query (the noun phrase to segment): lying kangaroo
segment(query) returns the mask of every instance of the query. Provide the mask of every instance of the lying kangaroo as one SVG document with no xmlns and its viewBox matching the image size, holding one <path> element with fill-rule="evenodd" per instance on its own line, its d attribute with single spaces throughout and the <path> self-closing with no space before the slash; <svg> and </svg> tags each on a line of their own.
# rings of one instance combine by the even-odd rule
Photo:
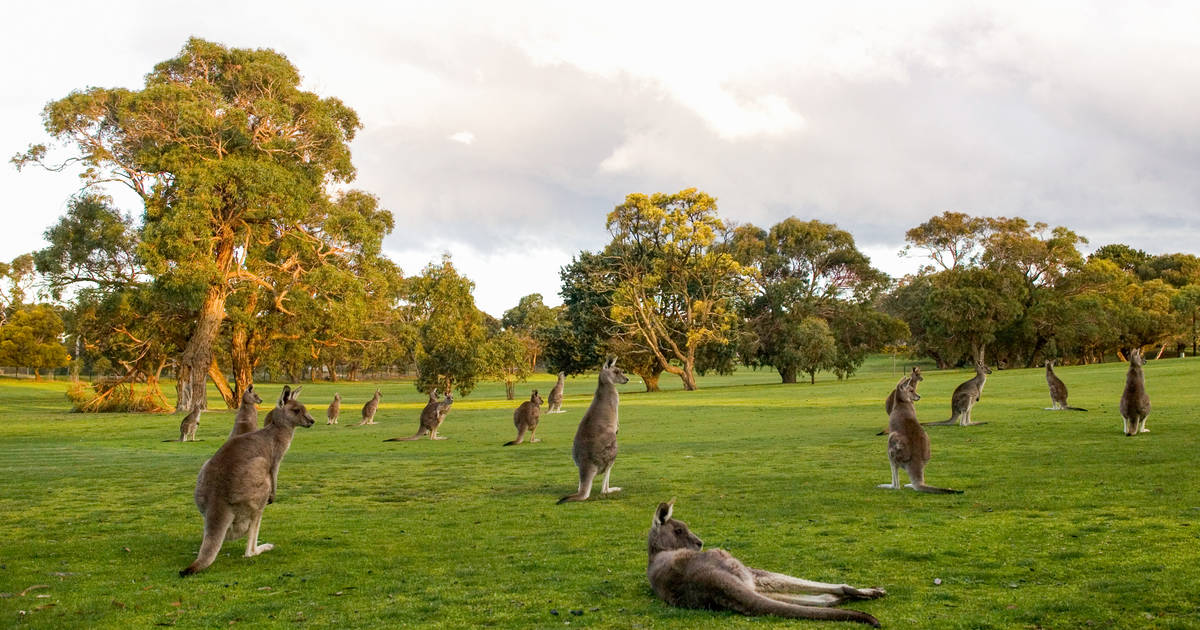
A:
<svg viewBox="0 0 1200 630">
<path fill-rule="evenodd" d="M 601 368 L 598 379 L 599 383 L 592 402 L 581 420 L 573 442 L 572 457 L 579 470 L 579 486 L 576 493 L 562 497 L 557 504 L 569 501 L 584 501 L 589 497 L 595 476 L 602 471 L 603 475 L 601 494 L 616 492 L 622 488 L 609 486 L 609 476 L 617 454 L 617 435 L 619 428 L 618 413 L 619 395 L 615 385 L 628 383 L 628 379 L 616 365 L 616 357 L 612 357 Z"/>
<path fill-rule="evenodd" d="M 958 424 L 964 426 L 983 425 L 987 422 L 972 422 L 971 417 L 973 407 L 980 399 L 987 375 L 992 372 L 982 360 L 982 354 L 974 365 L 976 373 L 975 377 L 961 384 L 954 390 L 951 401 L 952 411 L 950 418 L 944 421 L 921 423 L 926 426 L 942 426 Z"/>
<path fill-rule="evenodd" d="M 264 428 L 273 424 L 275 417 L 285 405 L 287 401 L 296 396 L 301 392 L 303 386 L 299 386 L 293 391 L 289 385 L 284 386 L 278 399 L 276 407 L 269 411 L 263 423 Z"/>
<path fill-rule="evenodd" d="M 1067 402 L 1068 391 L 1065 383 L 1053 372 L 1053 360 L 1048 360 L 1045 362 L 1046 372 L 1046 378 L 1052 403 L 1052 407 L 1045 409 L 1052 410 L 1062 410 L 1087 411 L 1087 409 L 1069 406 Z"/>
<path fill-rule="evenodd" d="M 199 473 L 194 494 L 196 505 L 204 517 L 204 532 L 202 545 L 195 561 L 180 572 L 181 577 L 193 574 L 209 566 L 217 556 L 225 539 L 247 538 L 246 557 L 254 556 L 274 548 L 271 544 L 258 544 L 258 534 L 264 507 L 275 500 L 279 465 L 293 440 L 295 426 L 312 427 L 314 420 L 293 392 L 271 424 L 258 431 L 240 435 L 226 441 L 202 467 Z"/>
<path fill-rule="evenodd" d="M 1124 421 L 1124 433 L 1128 436 L 1149 432 L 1145 425 L 1151 406 L 1149 397 L 1145 389 L 1145 381 L 1143 367 L 1145 363 L 1145 359 L 1140 349 L 1135 348 L 1129 354 L 1129 368 L 1127 373 L 1126 384 L 1119 403 L 1119 409 Z"/>
<path fill-rule="evenodd" d="M 341 400 L 340 393 L 335 393 L 332 401 L 327 410 L 327 425 L 331 424 L 338 425 L 338 418 L 340 414 L 340 406 Z"/>
<path fill-rule="evenodd" d="M 253 385 L 249 385 L 241 398 L 241 403 L 237 411 L 235 418 L 235 422 L 228 438 L 258 430 L 258 413 L 257 404 L 262 402 L 261 398 L 253 389 Z"/>
<path fill-rule="evenodd" d="M 883 588 L 858 588 L 845 584 L 821 583 L 747 567 L 722 548 L 702 552 L 703 541 L 690 532 L 686 524 L 672 517 L 674 499 L 666 503 L 660 503 L 654 515 L 648 539 L 648 561 L 647 576 L 654 593 L 669 605 L 687 608 L 731 610 L 747 615 L 772 615 L 781 617 L 859 622 L 879 627 L 878 619 L 864 612 L 829 608 L 849 599 L 873 599 L 887 595 Z"/>
<path fill-rule="evenodd" d="M 533 390 L 530 400 L 522 403 L 514 412 L 513 421 L 517 431 L 517 437 L 514 441 L 506 442 L 504 446 L 514 445 L 522 443 L 526 431 L 530 432 L 530 443 L 541 442 L 534 435 L 540 419 L 542 399 L 537 390 Z"/>
<path fill-rule="evenodd" d="M 891 484 L 879 484 L 878 488 L 900 489 L 899 478 L 899 470 L 904 469 L 911 483 L 904 486 L 921 492 L 945 494 L 957 494 L 963 492 L 958 490 L 929 486 L 924 483 L 924 469 L 931 458 L 930 442 L 928 435 L 917 420 L 914 403 L 921 398 L 915 391 L 915 385 L 906 378 L 899 381 L 893 393 L 895 404 L 889 416 L 889 436 L 887 452 L 892 474 Z"/>
<path fill-rule="evenodd" d="M 438 390 L 434 389 L 430 394 L 429 401 L 420 414 L 418 432 L 412 436 L 401 438 L 390 438 L 383 441 L 416 441 L 428 433 L 431 440 L 439 440 L 448 439 L 444 436 L 439 436 L 437 432 L 445 418 L 453 402 L 453 396 L 449 391 L 441 402 L 437 400 Z"/>
<path fill-rule="evenodd" d="M 378 409 L 381 398 L 381 392 L 378 387 L 372 399 L 365 403 L 362 409 L 362 419 L 358 426 L 376 424 L 374 417 Z"/>
<path fill-rule="evenodd" d="M 562 407 L 565 373 L 560 371 L 557 376 L 557 381 L 548 396 L 548 408 L 547 413 L 563 413 Z"/>
<path fill-rule="evenodd" d="M 197 406 L 182 419 L 180 425 L 180 433 L 179 442 L 192 441 L 197 441 L 195 436 L 198 426 L 200 416 L 203 410 L 201 406 Z M 164 440 L 169 442 L 175 440 Z"/>
</svg>

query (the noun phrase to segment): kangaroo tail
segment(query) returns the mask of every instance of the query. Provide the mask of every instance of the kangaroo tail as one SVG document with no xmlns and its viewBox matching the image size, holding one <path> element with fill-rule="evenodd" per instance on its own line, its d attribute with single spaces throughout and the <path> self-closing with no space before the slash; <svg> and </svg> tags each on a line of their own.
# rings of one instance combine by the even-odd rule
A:
<svg viewBox="0 0 1200 630">
<path fill-rule="evenodd" d="M 951 418 L 943 421 L 935 422 L 923 422 L 921 426 L 948 426 L 956 424 L 953 415 Z"/>
<path fill-rule="evenodd" d="M 937 487 L 922 484 L 918 486 L 914 486 L 915 490 L 922 492 L 937 494 L 962 494 L 963 490 L 958 490 L 947 488 Z"/>
<path fill-rule="evenodd" d="M 423 437 L 424 433 L 419 433 L 412 436 L 407 437 L 395 438 L 391 438 L 383 440 L 384 442 L 401 441 L 415 441 Z"/>
<path fill-rule="evenodd" d="M 1089 410 L 1084 408 L 1072 407 L 1069 406 L 1065 408 L 1068 410 L 1085 412 Z"/>
<path fill-rule="evenodd" d="M 233 510 L 226 509 L 217 514 L 206 514 L 203 541 L 196 560 L 187 567 L 179 572 L 180 577 L 186 577 L 202 570 L 212 564 L 218 555 L 227 532 L 234 519 Z"/>
<path fill-rule="evenodd" d="M 891 431 L 885 430 L 879 432 L 874 435 L 879 436 L 889 435 Z"/>
</svg>

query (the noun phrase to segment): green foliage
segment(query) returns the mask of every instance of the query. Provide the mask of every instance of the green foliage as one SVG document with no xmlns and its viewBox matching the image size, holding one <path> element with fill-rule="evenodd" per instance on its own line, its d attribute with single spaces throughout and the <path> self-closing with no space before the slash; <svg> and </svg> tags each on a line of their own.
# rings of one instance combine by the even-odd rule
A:
<svg viewBox="0 0 1200 630">
<path fill-rule="evenodd" d="M 514 396 L 514 390 L 516 382 L 523 382 L 532 373 L 528 353 L 528 347 L 517 334 L 510 330 L 502 330 L 488 339 L 482 350 L 482 359 L 485 377 L 505 383 L 507 399 L 512 400 Z"/>
<path fill-rule="evenodd" d="M 12 313 L 7 322 L 0 325 L 0 365 L 23 367 L 28 367 L 36 371 L 63 367 L 69 363 L 70 357 L 61 341 L 64 329 L 62 320 L 57 311 L 50 305 L 40 304 L 22 308 Z"/>
<path fill-rule="evenodd" d="M 460 395 L 465 396 L 474 388 L 476 382 L 487 370 L 485 351 L 486 334 L 482 315 L 475 305 L 472 295 L 473 283 L 457 273 L 448 255 L 444 255 L 440 265 L 429 264 L 420 275 L 410 279 L 407 299 L 412 319 L 417 322 L 418 347 L 416 355 L 417 371 L 416 387 L 424 393 L 436 388 L 446 393 L 457 386 Z"/>
<path fill-rule="evenodd" d="M 544 349 L 545 341 L 550 331 L 558 323 L 555 311 L 544 304 L 541 293 L 533 293 L 520 298 L 518 305 L 506 311 L 501 320 L 501 325 L 506 329 L 516 334 L 526 349 L 529 370 L 534 369 Z"/>
<path fill-rule="evenodd" d="M 1088 260 L 1101 259 L 1111 261 L 1119 268 L 1128 272 L 1137 273 L 1140 267 L 1150 261 L 1150 255 L 1143 251 L 1124 244 L 1108 244 L 1098 248 L 1088 256 Z"/>
</svg>

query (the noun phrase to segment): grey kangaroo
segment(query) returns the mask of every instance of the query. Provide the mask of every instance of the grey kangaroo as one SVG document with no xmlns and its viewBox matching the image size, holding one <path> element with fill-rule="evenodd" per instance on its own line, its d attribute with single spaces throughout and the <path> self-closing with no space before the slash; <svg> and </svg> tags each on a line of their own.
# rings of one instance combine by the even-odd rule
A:
<svg viewBox="0 0 1200 630">
<path fill-rule="evenodd" d="M 358 426 L 376 424 L 374 419 L 380 403 L 381 397 L 381 392 L 378 387 L 374 395 L 362 408 L 362 419 Z"/>
<path fill-rule="evenodd" d="M 959 385 L 953 392 L 951 402 L 952 410 L 951 415 L 946 421 L 921 423 L 927 426 L 944 426 L 958 424 L 962 426 L 986 425 L 986 422 L 974 422 L 971 418 L 973 407 L 980 400 L 987 376 L 991 371 L 983 361 L 983 355 L 980 351 L 976 356 L 974 367 L 976 372 L 975 377 Z"/>
<path fill-rule="evenodd" d="M 251 384 L 242 395 L 240 404 L 235 417 L 235 422 L 228 439 L 246 433 L 258 430 L 258 413 L 257 404 L 262 402 L 261 398 L 254 390 Z"/>
<path fill-rule="evenodd" d="M 648 561 L 647 576 L 654 593 L 668 604 L 679 607 L 737 611 L 745 615 L 772 615 L 782 617 L 857 622 L 879 627 L 878 619 L 860 611 L 829 608 L 849 599 L 872 599 L 886 596 L 883 588 L 858 588 L 845 584 L 821 583 L 748 567 L 723 549 L 702 550 L 703 541 L 690 532 L 685 523 L 672 518 L 674 499 L 656 508 L 648 538 Z"/>
<path fill-rule="evenodd" d="M 931 457 L 930 441 L 928 435 L 917 420 L 914 402 L 921 398 L 915 391 L 915 385 L 906 379 L 901 379 L 894 391 L 895 404 L 889 416 L 889 436 L 887 452 L 891 469 L 892 479 L 890 484 L 879 484 L 878 488 L 900 489 L 899 478 L 899 469 L 905 470 L 911 483 L 904 486 L 922 492 L 942 494 L 958 494 L 962 491 L 925 485 L 924 480 L 924 470 Z"/>
<path fill-rule="evenodd" d="M 1145 363 L 1145 359 L 1140 349 L 1136 348 L 1130 352 L 1126 384 L 1118 406 L 1124 422 L 1124 432 L 1126 436 L 1132 436 L 1150 431 L 1145 426 L 1146 420 L 1151 408 L 1150 400 L 1145 388 L 1145 380 L 1143 367 Z"/>
<path fill-rule="evenodd" d="M 439 440 L 448 439 L 444 436 L 436 434 L 454 401 L 452 395 L 449 391 L 441 402 L 437 400 L 438 390 L 434 389 L 430 394 L 429 401 L 420 414 L 418 432 L 411 436 L 400 438 L 391 438 L 384 440 L 385 442 L 394 441 L 413 441 L 418 440 L 428 433 L 431 440 Z"/>
<path fill-rule="evenodd" d="M 504 446 L 516 445 L 522 443 L 527 430 L 530 434 L 530 443 L 541 442 L 534 435 L 540 419 L 542 399 L 537 390 L 533 390 L 530 400 L 524 402 L 514 411 L 513 421 L 517 431 L 517 436 L 515 440 L 507 442 Z"/>
<path fill-rule="evenodd" d="M 616 365 L 617 357 L 611 357 L 602 367 L 599 374 L 598 386 L 591 403 L 580 422 L 573 444 L 572 457 L 579 470 L 579 486 L 576 493 L 562 497 L 557 503 L 586 500 L 590 495 L 593 482 L 597 474 L 603 473 L 601 495 L 619 491 L 620 487 L 609 487 L 610 472 L 618 452 L 617 437 L 619 426 L 618 416 L 619 396 L 616 385 L 628 383 L 628 379 Z"/>
<path fill-rule="evenodd" d="M 1065 383 L 1053 372 L 1053 360 L 1048 360 L 1045 362 L 1046 374 L 1046 380 L 1049 388 L 1049 392 L 1052 403 L 1052 407 L 1045 409 L 1052 410 L 1062 410 L 1087 411 L 1087 409 L 1069 406 L 1067 402 L 1068 391 Z"/>
<path fill-rule="evenodd" d="M 195 561 L 180 572 L 181 577 L 193 574 L 209 566 L 217 556 L 225 539 L 247 538 L 245 557 L 252 557 L 272 549 L 272 544 L 258 544 L 258 534 L 264 507 L 275 499 L 279 466 L 293 439 L 295 426 L 311 427 L 315 422 L 303 404 L 299 403 L 294 392 L 276 416 L 273 423 L 260 430 L 236 436 L 226 441 L 200 469 L 194 494 L 195 502 L 204 519 L 203 541 Z"/>
<path fill-rule="evenodd" d="M 192 441 L 196 441 L 196 433 L 198 426 L 200 416 L 203 410 L 201 406 L 197 406 L 182 419 L 180 425 L 180 433 L 179 442 Z M 176 440 L 163 440 L 167 442 Z"/>
<path fill-rule="evenodd" d="M 549 394 L 547 399 L 548 403 L 548 408 L 547 413 L 563 413 L 562 407 L 565 373 L 560 371 L 557 376 L 557 381 Z"/>
<path fill-rule="evenodd" d="M 334 425 L 338 424 L 338 420 L 340 413 L 341 398 L 340 393 L 335 393 L 334 397 L 327 410 L 327 425 L 334 424 Z"/>
</svg>

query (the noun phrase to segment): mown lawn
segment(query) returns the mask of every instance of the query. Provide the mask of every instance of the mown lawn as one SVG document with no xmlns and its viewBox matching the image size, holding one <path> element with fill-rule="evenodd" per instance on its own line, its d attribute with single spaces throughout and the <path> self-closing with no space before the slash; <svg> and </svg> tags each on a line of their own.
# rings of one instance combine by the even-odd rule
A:
<svg viewBox="0 0 1200 630">
<path fill-rule="evenodd" d="M 276 548 L 257 558 L 241 558 L 244 542 L 229 542 L 213 566 L 191 579 L 176 576 L 196 555 L 203 522 L 192 501 L 196 472 L 229 432 L 233 412 L 216 410 L 202 417 L 197 443 L 162 442 L 177 435 L 179 415 L 82 415 L 68 413 L 63 383 L 0 382 L 0 627 L 442 627 L 550 628 L 849 627 L 668 608 L 653 597 L 645 578 L 645 537 L 656 503 L 677 496 L 676 514 L 712 547 L 725 547 L 748 564 L 813 579 L 887 588 L 888 597 L 856 605 L 892 628 L 1200 628 L 1200 417 L 1200 359 L 1149 362 L 1145 372 L 1154 407 L 1145 436 L 1125 438 L 1116 408 L 1126 368 L 1116 363 L 1057 370 L 1071 389 L 1071 403 L 1090 412 L 1051 412 L 1042 369 L 996 371 L 973 415 L 985 427 L 931 427 L 934 455 L 927 482 L 966 490 L 964 495 L 939 496 L 875 489 L 887 479 L 882 401 L 894 382 L 890 358 L 879 357 L 850 381 L 783 386 L 768 370 L 701 379 L 702 391 L 686 393 L 664 374 L 665 393 L 642 394 L 636 379 L 623 388 L 621 450 L 611 481 L 625 490 L 612 497 L 558 506 L 554 500 L 574 490 L 577 475 L 569 454 L 572 436 L 594 388 L 594 376 L 568 380 L 566 414 L 543 416 L 539 444 L 502 448 L 514 435 L 510 402 L 491 384 L 456 402 L 442 430 L 448 441 L 383 443 L 383 438 L 413 434 L 424 398 L 408 383 L 386 383 L 377 426 L 355 427 L 359 408 L 377 384 L 308 384 L 303 395 L 319 424 L 299 431 L 279 475 L 278 502 L 266 509 L 260 538 Z M 949 393 L 971 373 L 928 371 L 916 409 L 923 421 L 947 418 Z M 344 398 L 341 426 L 325 426 L 324 409 L 336 389 Z M 522 400 L 534 386 L 548 392 L 553 378 L 540 375 L 517 390 Z M 280 386 L 263 384 L 262 395 L 271 404 Z"/>
</svg>

